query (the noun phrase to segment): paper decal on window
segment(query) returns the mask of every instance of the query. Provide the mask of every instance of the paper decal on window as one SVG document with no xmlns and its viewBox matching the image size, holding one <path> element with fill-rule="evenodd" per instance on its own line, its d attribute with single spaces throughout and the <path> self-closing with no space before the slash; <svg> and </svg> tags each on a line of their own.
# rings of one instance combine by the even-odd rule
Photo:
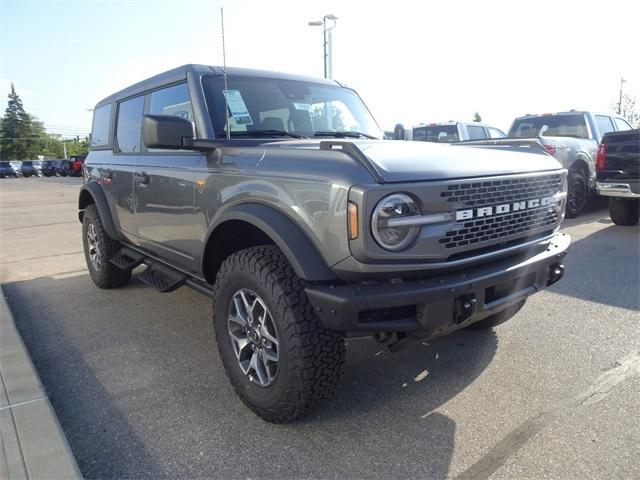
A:
<svg viewBox="0 0 640 480">
<path fill-rule="evenodd" d="M 223 90 L 228 106 L 230 114 L 234 121 L 239 125 L 253 125 L 253 122 L 241 94 L 238 90 Z"/>
<path fill-rule="evenodd" d="M 295 109 L 300 110 L 304 110 L 310 112 L 311 112 L 312 108 L 313 107 L 309 104 L 305 103 L 295 103 L 294 101 L 293 106 L 294 104 Z"/>
</svg>

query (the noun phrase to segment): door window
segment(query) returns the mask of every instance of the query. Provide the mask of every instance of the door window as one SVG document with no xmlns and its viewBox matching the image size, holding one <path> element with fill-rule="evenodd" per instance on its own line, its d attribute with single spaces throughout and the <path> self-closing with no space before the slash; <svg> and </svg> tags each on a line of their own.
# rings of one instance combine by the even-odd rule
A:
<svg viewBox="0 0 640 480">
<path fill-rule="evenodd" d="M 502 138 L 506 136 L 506 134 L 497 128 L 489 127 L 488 126 L 489 138 Z"/>
<path fill-rule="evenodd" d="M 484 139 L 486 138 L 486 134 L 484 130 L 484 127 L 472 125 L 468 125 L 467 128 L 469 136 L 469 139 L 474 140 L 480 139 Z"/>
<path fill-rule="evenodd" d="M 189 94 L 188 85 L 185 83 L 152 92 L 150 96 L 150 104 L 149 113 L 152 114 L 178 116 L 190 121 L 194 122 L 192 105 Z"/>
<path fill-rule="evenodd" d="M 596 115 L 595 117 L 598 128 L 600 135 L 604 135 L 608 132 L 614 131 L 614 127 L 610 117 L 602 115 Z"/>
<path fill-rule="evenodd" d="M 118 150 L 121 153 L 129 153 L 140 152 L 141 142 L 141 129 L 144 101 L 144 97 L 140 96 L 123 102 L 119 104 L 118 111 L 116 135 Z"/>
<path fill-rule="evenodd" d="M 632 128 L 630 124 L 628 122 L 621 118 L 616 117 L 614 118 L 616 125 L 618 131 L 622 131 L 631 130 Z"/>
</svg>

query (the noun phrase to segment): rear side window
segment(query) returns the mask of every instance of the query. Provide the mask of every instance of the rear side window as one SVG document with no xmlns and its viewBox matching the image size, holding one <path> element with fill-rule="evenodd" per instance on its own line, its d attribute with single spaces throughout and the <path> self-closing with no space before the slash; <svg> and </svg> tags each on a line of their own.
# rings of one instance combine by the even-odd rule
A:
<svg viewBox="0 0 640 480">
<path fill-rule="evenodd" d="M 415 127 L 417 128 L 413 128 L 413 140 L 416 141 L 425 141 L 427 140 L 426 127 Z"/>
<path fill-rule="evenodd" d="M 614 127 L 611 118 L 608 116 L 600 115 L 596 115 L 595 117 L 599 132 L 602 136 L 608 132 L 614 131 Z"/>
<path fill-rule="evenodd" d="M 516 119 L 509 133 L 510 137 L 524 138 L 542 136 L 558 136 L 580 138 L 589 138 L 589 134 L 584 116 L 581 114 L 561 114 L 559 115 L 548 115 Z"/>
<path fill-rule="evenodd" d="M 614 118 L 616 126 L 618 131 L 622 131 L 631 130 L 632 128 L 630 124 L 626 121 L 623 119 L 619 118 L 615 117 L 617 118 Z"/>
<path fill-rule="evenodd" d="M 141 144 L 141 129 L 144 104 L 144 97 L 138 97 L 119 103 L 118 112 L 116 136 L 119 153 L 129 153 L 140 152 Z"/>
<path fill-rule="evenodd" d="M 152 92 L 150 96 L 150 104 L 149 113 L 153 114 L 178 116 L 194 122 L 191 100 L 189 94 L 188 86 L 186 83 L 159 90 Z"/>
<path fill-rule="evenodd" d="M 109 145 L 109 135 L 111 112 L 111 104 L 108 104 L 95 109 L 94 114 L 91 138 L 91 147 L 100 147 Z"/>
<path fill-rule="evenodd" d="M 487 138 L 483 127 L 480 126 L 468 125 L 467 128 L 470 140 L 475 140 Z"/>
</svg>

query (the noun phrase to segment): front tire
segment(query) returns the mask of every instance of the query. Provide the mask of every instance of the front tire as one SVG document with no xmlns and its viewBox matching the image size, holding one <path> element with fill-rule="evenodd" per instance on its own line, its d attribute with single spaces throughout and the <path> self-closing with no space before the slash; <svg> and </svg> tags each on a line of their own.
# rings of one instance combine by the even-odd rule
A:
<svg viewBox="0 0 640 480">
<path fill-rule="evenodd" d="M 93 281 L 99 288 L 106 289 L 118 288 L 125 285 L 129 282 L 131 275 L 131 270 L 123 270 L 108 261 L 121 247 L 120 243 L 108 236 L 102 224 L 99 213 L 95 204 L 91 204 L 84 210 L 82 234 L 86 262 L 91 277 Z"/>
<path fill-rule="evenodd" d="M 315 314 L 304 292 L 302 283 L 281 251 L 276 246 L 259 246 L 236 252 L 227 258 L 218 272 L 213 289 L 214 297 L 213 317 L 217 346 L 227 375 L 236 393 L 250 409 L 265 420 L 276 423 L 290 422 L 310 411 L 320 403 L 333 396 L 342 373 L 345 356 L 344 340 L 341 335 L 325 328 Z"/>
<path fill-rule="evenodd" d="M 612 220 L 616 225 L 627 226 L 632 226 L 638 224 L 640 213 L 640 200 L 636 199 L 630 199 L 611 197 L 609 199 L 609 213 Z"/>
<path fill-rule="evenodd" d="M 471 324 L 466 328 L 473 330 L 482 330 L 491 329 L 509 320 L 519 312 L 525 304 L 526 300 L 522 300 L 522 301 L 508 307 L 504 310 L 488 317 L 487 318 Z"/>
<path fill-rule="evenodd" d="M 570 171 L 567 178 L 568 185 L 567 200 L 565 212 L 567 218 L 575 218 L 582 212 L 586 204 L 588 193 L 588 187 L 587 182 L 582 173 L 575 171 Z"/>
</svg>

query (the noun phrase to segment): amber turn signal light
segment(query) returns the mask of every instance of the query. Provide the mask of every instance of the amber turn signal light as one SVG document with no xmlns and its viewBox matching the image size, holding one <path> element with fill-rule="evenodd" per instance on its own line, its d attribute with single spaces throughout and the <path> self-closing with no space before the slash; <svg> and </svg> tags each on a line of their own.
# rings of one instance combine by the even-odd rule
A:
<svg viewBox="0 0 640 480">
<path fill-rule="evenodd" d="M 350 240 L 354 240 L 358 238 L 359 234 L 358 209 L 357 204 L 350 202 L 348 202 L 348 232 Z"/>
</svg>

